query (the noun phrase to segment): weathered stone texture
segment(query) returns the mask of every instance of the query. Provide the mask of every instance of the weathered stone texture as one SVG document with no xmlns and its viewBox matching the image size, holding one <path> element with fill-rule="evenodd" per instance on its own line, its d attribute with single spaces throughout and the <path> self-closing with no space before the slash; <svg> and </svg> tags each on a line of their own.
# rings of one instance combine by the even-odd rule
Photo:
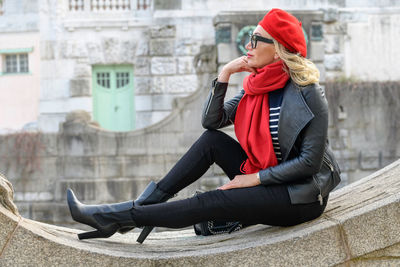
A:
<svg viewBox="0 0 400 267">
<path fill-rule="evenodd" d="M 325 212 L 320 218 L 291 227 L 272 227 L 264 225 L 251 226 L 240 231 L 227 234 L 204 237 L 196 236 L 192 228 L 186 230 L 152 233 L 143 244 L 134 243 L 140 232 L 136 230 L 125 235 L 116 234 L 108 239 L 98 239 L 87 242 L 78 241 L 76 234 L 81 231 L 39 223 L 23 218 L 16 229 L 18 218 L 0 206 L 0 221 L 3 226 L 0 231 L 1 259 L 4 266 L 42 265 L 43 263 L 60 266 L 81 266 L 85 265 L 107 266 L 111 265 L 126 266 L 132 265 L 149 266 L 162 265 L 177 266 L 285 266 L 397 266 L 400 262 L 400 237 L 398 233 L 400 219 L 399 204 L 400 199 L 398 177 L 400 173 L 400 160 L 372 175 L 332 193 Z M 33 210 L 44 213 L 50 219 L 53 213 L 61 212 L 62 207 L 58 206 L 50 212 L 42 205 L 36 205 Z M 75 190 L 80 199 L 85 199 L 85 192 L 79 191 L 80 186 Z M 113 194 L 113 185 L 108 184 L 109 194 Z M 130 187 L 128 182 L 125 187 Z"/>
<path fill-rule="evenodd" d="M 15 215 L 9 210 L 4 207 L 3 204 L 0 204 L 0 226 L 1 224 L 0 231 L 0 254 L 7 244 L 7 243 L 12 236 L 12 233 L 17 226 L 19 219 L 16 215 Z M 2 258 L 0 258 L 0 265 L 2 262 Z"/>
<path fill-rule="evenodd" d="M 120 44 L 120 53 L 118 57 L 119 59 L 119 64 L 132 64 L 132 63 L 135 59 L 137 45 L 137 41 L 135 40 L 133 41 L 122 41 Z"/>
<path fill-rule="evenodd" d="M 153 56 L 172 56 L 174 52 L 174 40 L 172 39 L 153 39 L 151 40 L 150 41 L 150 47 L 149 45 L 150 51 L 150 55 Z"/>
<path fill-rule="evenodd" d="M 231 49 L 233 48 L 233 45 L 224 43 L 220 43 L 217 45 L 218 61 L 220 63 L 227 63 L 234 59 L 236 55 L 234 55 L 235 49 Z"/>
<path fill-rule="evenodd" d="M 338 35 L 325 35 L 324 39 L 325 43 L 325 53 L 333 54 L 335 53 L 339 53 L 340 51 L 340 36 Z"/>
<path fill-rule="evenodd" d="M 135 61 L 134 68 L 134 75 L 142 76 L 143 75 L 149 75 L 150 73 L 150 59 L 147 57 L 137 57 Z"/>
<path fill-rule="evenodd" d="M 152 92 L 157 93 L 185 93 L 194 92 L 197 88 L 198 84 L 197 75 L 181 75 L 179 76 L 159 76 L 154 78 L 154 85 L 151 89 Z"/>
<path fill-rule="evenodd" d="M 154 75 L 161 75 L 176 74 L 176 59 L 173 57 L 153 57 L 151 60 L 151 73 Z"/>
<path fill-rule="evenodd" d="M 62 41 L 59 46 L 59 50 L 60 52 L 61 58 L 68 59 L 86 58 L 88 56 L 88 52 L 86 48 L 85 43 L 82 41 L 69 40 L 67 41 Z"/>
<path fill-rule="evenodd" d="M 75 69 L 75 62 L 71 60 L 62 59 L 59 59 L 55 60 L 41 61 L 41 76 L 45 79 L 52 79 L 57 81 L 57 79 L 69 79 L 74 77 Z M 54 78 L 57 77 L 56 79 Z M 44 93 L 45 94 L 48 92 Z"/>
<path fill-rule="evenodd" d="M 339 13 L 337 8 L 328 8 L 324 10 L 324 14 L 323 21 L 326 23 L 333 23 L 337 21 L 339 16 Z"/>
<path fill-rule="evenodd" d="M 193 41 L 187 40 L 177 40 L 177 42 L 175 48 L 175 55 L 178 56 L 193 56 L 197 55 L 200 51 L 200 46 L 202 46 L 198 43 L 194 43 Z"/>
<path fill-rule="evenodd" d="M 171 37 L 171 38 L 175 37 L 176 33 L 176 29 L 175 25 L 159 25 L 151 27 L 150 32 L 150 36 L 155 39 L 158 38 L 166 38 Z"/>
<path fill-rule="evenodd" d="M 74 97 L 79 96 L 77 97 L 84 96 L 91 96 L 91 92 L 90 81 L 89 79 L 75 79 L 70 81 L 70 96 L 72 97 Z"/>
<path fill-rule="evenodd" d="M 173 100 L 177 97 L 179 97 L 179 95 L 173 94 L 174 95 L 166 94 L 156 94 L 158 95 L 153 95 L 152 98 L 153 110 L 164 111 L 168 111 L 172 109 L 172 104 Z"/>
<path fill-rule="evenodd" d="M 157 10 L 168 10 L 181 9 L 182 5 L 182 0 L 155 0 L 154 3 L 154 9 Z"/>
<path fill-rule="evenodd" d="M 13 196 L 14 192 L 12 184 L 0 173 L 0 205 L 1 205 L 6 208 L 11 212 L 16 215 L 18 215 L 18 211 L 13 201 Z"/>
<path fill-rule="evenodd" d="M 178 74 L 190 74 L 194 73 L 194 69 L 193 62 L 194 58 L 190 56 L 180 56 L 182 57 L 178 57 Z"/>
<path fill-rule="evenodd" d="M 325 55 L 325 59 L 324 64 L 326 69 L 331 71 L 334 70 L 342 70 L 343 68 L 344 63 L 344 59 L 342 54 L 328 54 L 330 55 Z"/>
<path fill-rule="evenodd" d="M 324 47 L 325 46 L 323 42 L 311 42 L 310 47 L 311 47 L 311 51 L 310 58 L 312 61 L 323 61 L 324 59 L 325 54 Z"/>
<path fill-rule="evenodd" d="M 135 107 L 136 111 L 152 111 L 153 109 L 152 100 L 152 96 L 150 95 L 139 95 L 135 97 Z"/>
<path fill-rule="evenodd" d="M 136 124 L 135 122 L 136 127 L 140 129 L 140 128 L 144 128 L 144 127 L 148 126 L 149 122 L 151 121 L 152 111 L 137 111 L 136 114 Z"/>
<path fill-rule="evenodd" d="M 56 52 L 55 50 L 56 42 L 54 41 L 42 41 L 41 44 L 40 48 L 41 50 L 40 57 L 41 55 L 41 60 L 53 60 L 55 57 Z"/>
<path fill-rule="evenodd" d="M 136 95 L 148 94 L 149 93 L 152 91 L 152 78 L 148 77 L 135 77 L 134 80 L 135 87 L 134 85 Z"/>
<path fill-rule="evenodd" d="M 89 63 L 93 65 L 95 64 L 99 64 L 104 62 L 104 56 L 102 47 L 100 43 L 96 42 L 88 42 L 87 45 L 88 55 Z"/>
<path fill-rule="evenodd" d="M 315 64 L 320 73 L 320 82 L 321 84 L 325 82 L 326 78 L 326 74 L 325 67 L 323 63 L 319 63 Z"/>
<path fill-rule="evenodd" d="M 116 64 L 120 62 L 120 58 L 119 57 L 120 53 L 119 48 L 120 50 L 119 44 L 119 40 L 115 38 L 105 38 L 101 41 L 102 45 L 102 50 L 104 54 L 104 59 L 107 64 Z"/>
<path fill-rule="evenodd" d="M 43 100 L 48 100 L 60 98 L 65 98 L 69 97 L 70 93 L 70 90 L 68 90 L 71 80 L 67 78 L 56 79 L 46 78 L 47 79 L 42 79 L 41 84 L 41 91 L 40 98 Z"/>
<path fill-rule="evenodd" d="M 193 60 L 193 64 L 197 74 L 206 73 L 215 73 L 217 69 L 217 53 L 216 49 L 214 45 L 202 45 L 200 48 L 200 52 L 195 56 Z M 203 81 L 206 82 L 210 82 L 208 81 Z"/>
<path fill-rule="evenodd" d="M 138 40 L 136 52 L 136 56 L 147 56 L 149 53 L 149 42 L 146 40 Z"/>
</svg>

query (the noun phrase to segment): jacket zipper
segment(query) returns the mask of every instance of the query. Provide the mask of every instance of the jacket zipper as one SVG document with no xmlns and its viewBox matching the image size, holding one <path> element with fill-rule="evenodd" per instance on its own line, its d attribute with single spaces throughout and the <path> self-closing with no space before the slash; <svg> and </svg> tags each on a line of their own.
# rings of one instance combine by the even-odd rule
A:
<svg viewBox="0 0 400 267">
<path fill-rule="evenodd" d="M 333 173 L 334 169 L 334 168 L 332 164 L 325 154 L 323 156 L 323 162 L 325 162 Z"/>
<path fill-rule="evenodd" d="M 317 198 L 320 203 L 321 207 L 323 205 L 323 201 L 321 189 L 318 182 L 317 181 L 317 177 L 316 179 L 315 175 L 313 175 L 313 180 L 316 187 L 319 191 L 319 193 Z"/>
<path fill-rule="evenodd" d="M 206 116 L 208 113 L 209 109 L 211 105 L 212 100 L 214 96 L 215 90 L 215 86 L 213 89 L 212 87 L 211 93 L 211 97 L 208 103 L 207 104 L 205 114 Z"/>
<path fill-rule="evenodd" d="M 313 180 L 316 187 L 319 191 L 318 198 L 317 196 L 318 200 L 319 201 L 321 206 L 323 205 L 323 201 L 321 188 L 319 184 L 315 175 L 313 175 Z M 323 156 L 323 162 L 327 164 L 327 165 L 333 173 L 334 169 L 332 164 L 329 160 L 325 154 Z"/>
</svg>

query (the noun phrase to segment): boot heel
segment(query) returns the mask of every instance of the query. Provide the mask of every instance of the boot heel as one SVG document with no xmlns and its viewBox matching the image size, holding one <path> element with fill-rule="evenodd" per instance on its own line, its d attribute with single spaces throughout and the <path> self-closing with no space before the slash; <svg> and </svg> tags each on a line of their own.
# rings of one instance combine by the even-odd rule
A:
<svg viewBox="0 0 400 267">
<path fill-rule="evenodd" d="M 124 228 L 120 228 L 118 231 L 118 233 L 123 234 L 124 234 L 134 229 L 134 227 L 122 227 Z"/>
<path fill-rule="evenodd" d="M 78 236 L 79 240 L 86 239 L 97 238 L 106 237 L 103 233 L 97 230 L 95 231 L 86 232 L 78 234 Z"/>
<path fill-rule="evenodd" d="M 145 226 L 137 240 L 137 242 L 141 243 L 145 242 L 144 241 L 153 229 L 155 227 L 151 226 Z"/>
</svg>

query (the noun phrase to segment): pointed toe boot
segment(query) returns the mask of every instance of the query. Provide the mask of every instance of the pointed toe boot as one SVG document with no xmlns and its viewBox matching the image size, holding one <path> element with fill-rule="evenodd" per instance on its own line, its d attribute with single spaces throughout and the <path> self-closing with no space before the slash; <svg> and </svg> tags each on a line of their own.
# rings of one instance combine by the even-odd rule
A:
<svg viewBox="0 0 400 267">
<path fill-rule="evenodd" d="M 128 228 L 133 229 L 136 225 L 131 216 L 131 210 L 133 207 L 133 201 L 129 201 L 120 203 L 101 205 L 85 205 L 79 202 L 71 189 L 67 189 L 67 201 L 72 218 L 76 221 L 90 226 L 96 229 L 96 231 L 87 232 L 78 234 L 79 239 L 98 238 L 102 238 L 109 237 L 119 230 L 121 229 Z"/>
</svg>

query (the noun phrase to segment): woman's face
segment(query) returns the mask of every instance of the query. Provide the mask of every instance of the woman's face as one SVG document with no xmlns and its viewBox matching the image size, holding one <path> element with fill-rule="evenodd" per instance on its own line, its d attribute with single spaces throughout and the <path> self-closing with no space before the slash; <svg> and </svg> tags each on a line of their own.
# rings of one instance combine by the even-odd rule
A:
<svg viewBox="0 0 400 267">
<path fill-rule="evenodd" d="M 261 41 L 257 41 L 256 49 L 251 47 L 251 42 L 248 43 L 245 48 L 248 50 L 247 57 L 249 67 L 262 68 L 267 65 L 275 62 L 280 59 L 276 52 L 274 44 L 266 43 Z M 259 24 L 253 32 L 254 35 L 259 35 L 269 39 L 273 39 Z"/>
</svg>

